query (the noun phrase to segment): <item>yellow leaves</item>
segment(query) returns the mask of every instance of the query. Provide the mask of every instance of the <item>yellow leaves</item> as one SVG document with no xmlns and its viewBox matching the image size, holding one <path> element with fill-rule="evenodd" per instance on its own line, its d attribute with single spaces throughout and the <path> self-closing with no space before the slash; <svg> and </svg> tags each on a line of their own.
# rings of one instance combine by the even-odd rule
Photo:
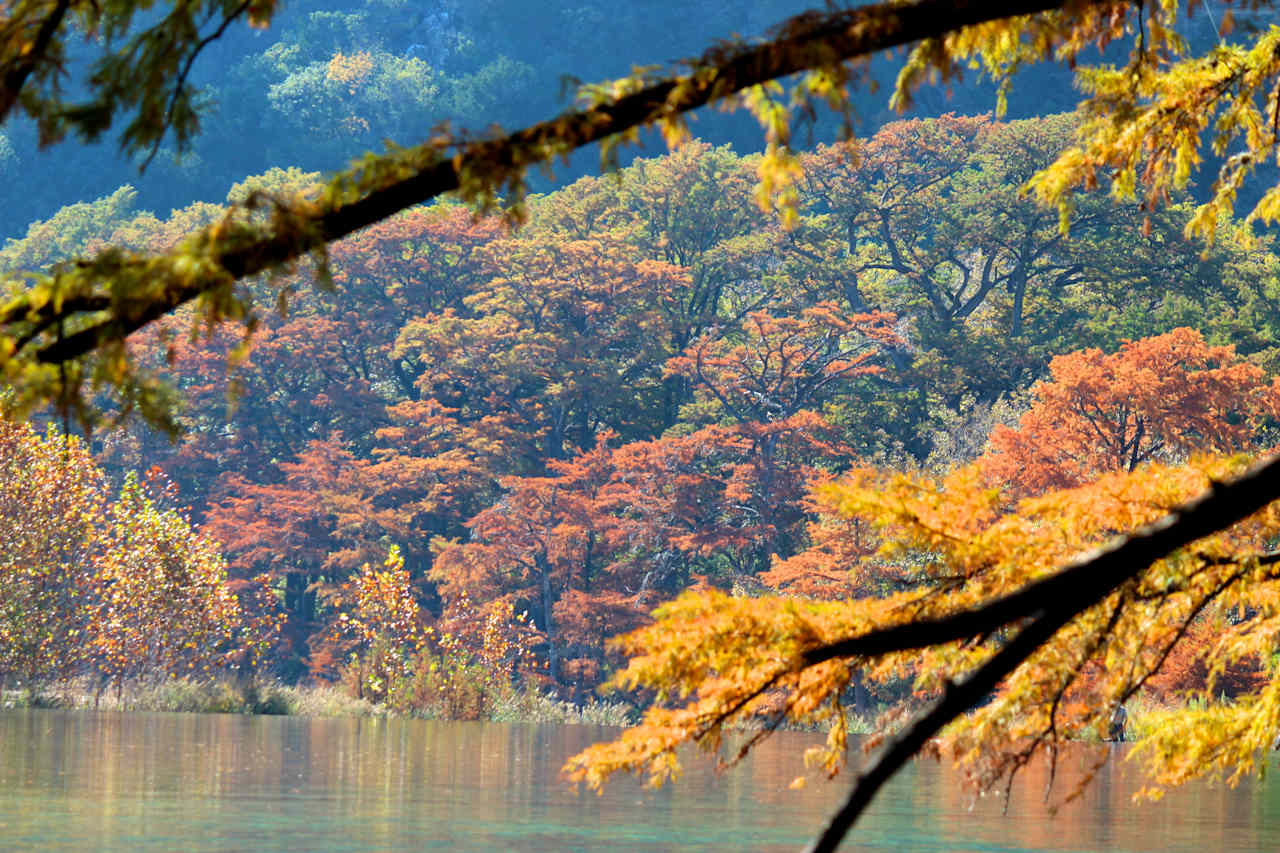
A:
<svg viewBox="0 0 1280 853">
<path fill-rule="evenodd" d="M 210 667 L 237 642 L 257 642 L 247 617 L 227 585 L 225 566 L 209 541 L 197 534 L 179 513 L 160 509 L 135 475 L 128 478 L 117 500 L 107 501 L 102 476 L 79 442 L 51 433 L 43 440 L 24 426 L 0 422 L 0 602 L 0 636 L 31 631 L 4 625 L 6 606 L 18 601 L 20 609 L 38 612 L 48 649 L 38 653 L 56 658 L 51 665 L 28 653 L 21 668 L 36 677 L 88 669 L 108 678 Z M 13 648 L 0 643 L 0 668 L 13 668 Z M 39 578 L 37 590 L 27 583 Z"/>
<path fill-rule="evenodd" d="M 763 213 L 778 212 L 785 228 L 791 228 L 796 222 L 799 196 L 796 186 L 803 177 L 803 170 L 798 159 L 789 147 L 791 106 L 781 101 L 782 87 L 775 81 L 747 88 L 741 95 L 742 101 L 764 130 L 767 143 L 765 153 L 758 166 L 757 174 L 759 181 L 755 193 L 756 201 Z"/>
<path fill-rule="evenodd" d="M 326 67 L 326 79 L 345 86 L 349 94 L 354 94 L 361 85 L 365 82 L 373 68 L 374 63 L 371 54 L 366 51 L 361 51 L 348 55 L 337 51 L 330 59 Z"/>
<path fill-rule="evenodd" d="M 883 556 L 894 558 L 909 552 L 937 553 L 946 556 L 951 567 L 985 564 L 986 553 L 966 554 L 965 547 L 995 520 L 1002 501 L 999 491 L 987 484 L 974 466 L 953 471 L 943 484 L 902 474 L 885 475 L 872 469 L 856 469 L 838 481 L 818 486 L 817 496 L 821 504 L 848 518 L 864 519 L 880 530 L 883 543 L 880 550 Z"/>
<path fill-rule="evenodd" d="M 1280 683 L 1273 679 L 1258 695 L 1238 697 L 1235 701 L 1193 705 L 1180 709 L 1154 712 L 1148 719 L 1149 732 L 1134 747 L 1128 758 L 1145 764 L 1154 784 L 1138 793 L 1135 798 L 1159 799 L 1165 788 L 1206 776 L 1234 786 L 1246 775 L 1257 770 L 1259 760 L 1270 751 L 1280 730 Z"/>
<path fill-rule="evenodd" d="M 687 121 L 680 115 L 665 118 L 657 123 L 664 142 L 669 150 L 674 151 L 691 142 L 692 138 Z"/>
<path fill-rule="evenodd" d="M 421 616 L 419 606 L 412 592 L 410 575 L 406 569 L 403 555 L 398 546 L 391 546 L 382 571 L 366 563 L 349 585 L 355 597 L 355 613 L 343 612 L 338 619 L 340 630 L 354 635 L 364 650 L 379 642 L 389 643 L 394 654 L 405 659 L 420 650 L 425 638 L 421 631 Z"/>
<path fill-rule="evenodd" d="M 1266 224 L 1273 224 L 1280 221 L 1280 185 L 1267 190 L 1249 215 L 1248 219 L 1260 221 Z"/>
<path fill-rule="evenodd" d="M 612 773 L 632 770 L 658 785 L 679 771 L 676 750 L 689 741 L 716 751 L 730 729 L 767 727 L 781 721 L 828 725 L 827 745 L 806 752 L 805 764 L 835 774 L 843 763 L 849 734 L 840 701 L 856 666 L 866 676 L 911 675 L 924 695 L 944 689 L 989 660 L 1007 639 L 1002 630 L 967 642 L 939 644 L 921 653 L 805 664 L 805 651 L 880 629 L 967 612 L 1016 591 L 1102 542 L 1159 518 L 1218 480 L 1238 474 L 1246 459 L 1203 456 L 1181 466 L 1149 465 L 1138 472 L 1115 472 L 1085 485 L 1010 504 L 972 468 L 958 470 L 942 482 L 862 470 L 820 488 L 823 511 L 859 516 L 879 526 L 888 541 L 886 551 L 901 559 L 918 556 L 917 588 L 876 600 L 821 602 L 771 597 L 737 598 L 713 591 L 689 592 L 655 612 L 655 622 L 616 641 L 631 660 L 612 680 L 613 687 L 653 689 L 659 698 L 639 726 L 574 758 L 565 768 L 572 779 L 597 787 Z M 1152 565 L 1106 599 L 1078 614 L 1007 677 L 989 703 L 948 728 L 943 744 L 982 788 L 1014 772 L 1028 756 L 1064 738 L 1104 734 L 1111 714 L 1192 644 L 1209 637 L 1210 679 L 1252 677 L 1236 663 L 1269 659 L 1280 631 L 1280 576 L 1272 559 L 1255 556 L 1280 534 L 1280 513 L 1268 510 Z M 1280 689 L 1272 683 L 1256 696 L 1194 708 L 1188 717 L 1153 724 L 1146 751 L 1155 756 L 1160 783 L 1177 781 L 1214 766 L 1234 779 L 1253 766 L 1246 753 L 1269 744 L 1280 724 Z M 1196 727 L 1189 760 L 1178 740 L 1189 725 Z"/>
<path fill-rule="evenodd" d="M 798 158 L 788 147 L 770 142 L 759 163 L 757 174 L 759 181 L 755 194 L 756 202 L 764 213 L 776 212 L 780 216 L 783 227 L 789 229 L 795 225 L 798 217 L 797 208 L 799 197 L 797 186 L 804 174 Z"/>
<path fill-rule="evenodd" d="M 1220 219 L 1232 211 L 1241 182 L 1275 149 L 1276 82 L 1280 75 L 1280 28 L 1273 27 L 1257 35 L 1251 48 L 1221 45 L 1202 58 L 1178 59 L 1183 47 L 1170 30 L 1162 28 L 1151 33 L 1171 47 L 1167 55 L 1151 49 L 1122 69 L 1109 67 L 1085 69 L 1077 75 L 1086 94 L 1078 144 L 1062 154 L 1054 164 L 1033 179 L 1029 187 L 1042 201 L 1058 204 L 1067 215 L 1074 188 L 1092 189 L 1102 174 L 1110 180 L 1113 197 L 1132 200 L 1142 188 L 1142 203 L 1149 209 L 1167 200 L 1172 190 L 1184 187 L 1202 161 L 1201 144 L 1207 135 L 1217 156 L 1242 145 L 1245 150 L 1227 158 L 1209 201 L 1202 205 L 1187 226 L 1187 234 L 1212 239 Z M 1267 221 L 1274 217 L 1275 201 L 1265 197 L 1247 218 Z"/>
<path fill-rule="evenodd" d="M 647 771 L 645 786 L 656 788 L 680 775 L 681 767 L 673 749 L 683 740 L 682 731 L 653 727 L 628 729 L 615 743 L 594 745 L 568 761 L 561 772 L 574 784 L 585 784 L 599 794 L 608 778 L 619 771 L 643 772 L 638 768 L 644 767 Z"/>
</svg>

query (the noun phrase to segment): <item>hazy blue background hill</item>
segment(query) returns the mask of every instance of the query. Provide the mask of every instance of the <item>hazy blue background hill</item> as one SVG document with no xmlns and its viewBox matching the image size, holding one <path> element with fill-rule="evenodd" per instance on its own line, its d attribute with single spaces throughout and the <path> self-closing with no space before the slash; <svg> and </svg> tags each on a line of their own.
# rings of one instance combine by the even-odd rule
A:
<svg viewBox="0 0 1280 853">
<path fill-rule="evenodd" d="M 5 178 L 0 215 L 0 236 L 21 237 L 31 221 L 47 219 L 65 205 L 107 196 L 126 183 L 136 187 L 135 208 L 162 212 L 200 200 L 220 201 L 233 183 L 276 166 L 298 166 L 308 170 L 332 170 L 388 139 L 411 145 L 441 120 L 469 128 L 522 125 L 554 114 L 568 103 L 567 74 L 589 83 L 627 74 L 634 65 L 662 63 L 697 54 L 720 38 L 760 35 L 773 24 L 812 5 L 801 0 L 761 0 L 753 3 L 703 2 L 692 15 L 688 3 L 669 0 L 593 0 L 552 4 L 527 0 L 303 0 L 287 4 L 268 31 L 238 26 L 209 48 L 194 71 L 211 102 L 194 150 L 179 159 L 168 149 L 161 151 L 144 174 L 119 154 L 113 139 L 89 147 L 72 141 L 41 152 L 31 125 L 13 121 L 0 132 L 0 177 Z M 1067 74 L 1059 69 L 1035 70 L 1018 82 L 1010 117 L 1061 112 L 1075 102 Z M 747 116 L 706 111 L 695 119 L 695 133 L 713 143 L 731 142 L 740 153 L 760 148 L 760 133 Z M 917 114 L 988 112 L 994 104 L 993 87 L 965 85 L 951 97 L 939 90 L 921 93 Z M 885 90 L 861 93 L 856 107 L 859 129 L 867 132 L 892 117 Z M 559 172 L 565 180 L 595 169 L 598 156 L 589 150 Z M 361 55 L 365 63 L 345 78 L 331 66 L 335 56 Z M 896 72 L 895 59 L 878 58 L 875 75 L 888 85 Z M 830 139 L 836 124 L 815 128 L 814 139 Z"/>
</svg>

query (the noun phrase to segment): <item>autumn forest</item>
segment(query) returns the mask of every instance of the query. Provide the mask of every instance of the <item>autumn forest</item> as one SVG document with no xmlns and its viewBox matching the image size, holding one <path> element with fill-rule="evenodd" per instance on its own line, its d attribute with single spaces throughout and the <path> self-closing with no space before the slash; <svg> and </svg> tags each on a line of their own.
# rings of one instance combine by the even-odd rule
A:
<svg viewBox="0 0 1280 853">
<path fill-rule="evenodd" d="M 929 569 L 917 560 L 885 556 L 878 514 L 842 508 L 848 484 L 964 475 L 1012 502 L 1154 463 L 1179 464 L 1206 448 L 1229 454 L 1263 446 L 1280 410 L 1280 387 L 1272 387 L 1280 264 L 1269 243 L 1226 224 L 1209 253 L 1182 236 L 1191 200 L 1174 203 L 1153 218 L 1104 198 L 1090 199 L 1064 236 L 1055 215 L 1018 191 L 1071 140 L 1070 115 L 1008 122 L 950 115 L 891 123 L 862 143 L 821 146 L 804 156 L 795 223 L 762 213 L 752 198 L 758 158 L 699 143 L 535 198 L 520 229 L 446 203 L 412 210 L 332 246 L 330 287 L 299 277 L 285 284 L 286 310 L 262 310 L 247 346 L 234 331 L 188 336 L 180 316 L 135 341 L 138 360 L 167 366 L 183 399 L 177 440 L 137 422 L 68 448 L 36 427 L 9 426 L 13 469 L 47 475 L 5 478 L 6 506 L 44 507 L 31 489 L 55 489 L 80 523 L 56 525 L 66 540 L 51 549 L 45 524 L 9 526 L 6 554 L 47 554 L 26 568 L 29 585 L 72 584 L 78 595 L 47 604 L 25 586 L 7 587 L 11 614 L 38 604 L 50 623 L 8 623 L 5 672 L 29 682 L 92 670 L 102 679 L 252 666 L 277 678 L 344 680 L 359 694 L 424 712 L 434 706 L 432 686 L 413 682 L 442 655 L 463 668 L 498 655 L 512 676 L 584 701 L 623 660 L 608 639 L 648 623 L 652 608 L 690 589 L 836 600 L 878 596 L 924 583 Z M 69 207 L 2 251 L 14 270 L 49 264 L 49 231 L 81 239 L 57 249 L 81 255 L 100 242 L 153 250 L 217 216 L 218 208 L 199 203 L 162 218 L 132 211 L 128 188 L 97 202 Z M 173 588 L 122 593 L 139 564 L 117 542 L 154 542 L 145 524 L 172 530 Z M 859 685 L 860 711 L 910 698 L 901 678 Z M 1188 642 L 1181 669 L 1161 677 L 1163 692 L 1201 686 L 1207 671 Z M 276 169 L 233 190 L 303 188 L 319 176 Z M 239 599 L 187 600 L 184 586 L 199 577 Z M 68 655 L 58 638 L 93 635 L 83 662 Z M 65 553 L 95 554 L 68 579 Z"/>
<path fill-rule="evenodd" d="M 547 710 L 631 727 L 567 760 L 565 777 L 596 789 L 621 770 L 661 783 L 678 775 L 681 744 L 756 743 L 778 729 L 822 730 L 827 740 L 803 759 L 810 773 L 840 773 L 858 731 L 903 760 L 921 751 L 954 757 L 978 789 L 995 789 L 1061 743 L 1138 737 L 1156 787 L 1250 770 L 1280 726 L 1275 639 L 1280 628 L 1280 509 L 1251 490 L 1280 441 L 1280 194 L 1248 182 L 1276 141 L 1280 32 L 1251 7 L 1240 31 L 1177 16 L 1178 4 L 1048 3 L 999 15 L 956 3 L 958 21 L 851 37 L 881 6 L 795 17 L 762 42 L 721 43 L 671 85 L 648 70 L 578 94 L 578 112 L 508 135 L 470 136 L 420 120 L 541 119 L 544 65 L 606 62 L 580 44 L 601 20 L 596 3 L 533 25 L 559 34 L 542 57 L 518 39 L 522 19 L 439 4 L 396 35 L 397 4 L 367 2 L 283 13 L 266 49 L 243 36 L 204 43 L 228 71 L 206 83 L 227 103 L 200 102 L 182 70 L 162 110 L 110 83 L 125 66 L 102 64 L 84 90 L 105 100 L 69 109 L 43 73 L 16 60 L 0 110 L 27 114 L 0 134 L 0 172 L 12 177 L 69 133 L 96 140 L 121 108 L 139 113 L 120 133 L 128 174 L 91 166 L 99 151 L 31 190 L 35 222 L 0 215 L 0 371 L 0 704 L 133 707 L 160 684 L 206 693 L 202 709 L 294 714 L 308 690 L 360 713 L 462 720 L 536 719 Z M 1035 58 L 1124 62 L 1080 72 L 1073 93 L 1062 67 L 1025 71 L 1033 96 L 1009 99 L 1000 83 Z M 963 61 L 983 66 L 982 81 L 951 99 L 930 97 L 929 80 L 957 81 Z M 688 126 L 683 113 L 731 95 L 741 112 Z M 321 173 L 387 137 L 408 142 L 429 142 L 366 156 L 335 177 Z M 846 73 L 841 62 L 920 39 L 917 47 Z M 1176 537 L 1111 571 L 1105 561 L 1166 534 Z M 265 27 L 275 10 L 268 1 L 225 12 Z M 662 28 L 635 9 L 611 39 Z M 603 138 L 603 170 L 570 152 Z M 251 160 L 236 160 L 237 141 L 259 134 Z M 775 78 L 806 71 L 787 101 Z M 896 76 L 891 112 L 873 89 Z M 628 119 L 643 97 L 660 105 Z"/>
</svg>

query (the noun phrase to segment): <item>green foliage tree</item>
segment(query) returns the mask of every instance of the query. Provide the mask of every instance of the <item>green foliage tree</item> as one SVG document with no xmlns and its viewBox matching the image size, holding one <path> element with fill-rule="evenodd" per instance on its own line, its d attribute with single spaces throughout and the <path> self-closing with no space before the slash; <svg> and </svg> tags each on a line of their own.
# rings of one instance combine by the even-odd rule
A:
<svg viewBox="0 0 1280 853">
<path fill-rule="evenodd" d="M 1172 29 L 1176 6 L 1154 6 L 1138 11 L 1104 2 L 1074 2 L 1060 15 L 1058 2 L 994 5 L 921 3 L 907 7 L 875 6 L 792 19 L 766 43 L 714 50 L 690 65 L 686 74 L 657 78 L 640 75 L 611 87 L 585 90 L 583 108 L 511 135 L 468 143 L 443 133 L 422 146 L 375 158 L 336 179 L 322 196 L 274 205 L 272 216 L 254 218 L 260 199 L 174 252 L 148 259 L 104 253 L 97 263 L 79 264 L 35 285 L 0 315 L 12 341 L 11 370 L 25 374 L 23 400 L 57 399 L 89 416 L 81 391 L 86 381 L 111 386 L 134 402 L 155 394 L 150 383 L 139 379 L 122 343 L 125 337 L 178 306 L 201 296 L 206 320 L 245 315 L 245 304 L 230 285 L 235 279 L 276 268 L 408 206 L 454 190 L 485 207 L 494 204 L 503 188 L 517 191 L 509 198 L 518 207 L 525 169 L 592 142 L 623 136 L 639 125 L 657 125 L 672 141 L 687 137 L 684 113 L 742 91 L 745 105 L 762 121 L 771 143 L 761 164 L 763 198 L 792 199 L 797 165 L 789 147 L 788 111 L 768 87 L 781 76 L 808 70 L 793 95 L 803 105 L 823 98 L 839 109 L 847 108 L 853 74 L 842 62 L 919 39 L 948 36 L 950 43 L 928 41 L 914 52 L 900 80 L 900 102 L 932 71 L 948 73 L 971 56 L 1000 77 L 1052 53 L 1073 59 L 1091 42 L 1119 38 L 1133 13 L 1144 21 L 1135 67 L 1160 66 L 1176 77 L 1184 44 Z M 1229 64 L 1243 88 L 1194 86 L 1205 122 L 1219 108 L 1228 109 L 1224 141 L 1245 128 L 1245 99 L 1258 92 L 1267 73 L 1262 54 L 1237 51 Z M 22 55 L 12 79 L 13 99 L 30 77 L 38 99 L 57 60 L 68 2 L 31 19 L 33 30 L 45 23 L 49 36 Z M 174 110 L 147 110 L 125 133 L 126 145 L 158 139 L 171 122 L 181 137 L 190 130 L 186 78 L 178 75 Z M 174 56 L 148 57 L 148 63 L 114 62 L 100 80 L 163 102 L 164 87 L 122 84 L 135 69 L 162 76 Z M 1074 154 L 1040 186 L 1044 197 L 1062 198 L 1090 175 Z M 1103 75 L 1095 78 L 1097 120 L 1087 127 L 1105 137 L 1112 89 L 1124 80 Z M 1161 168 L 1153 171 L 1159 197 L 1187 178 L 1186 169 Z M 1117 137 L 1089 156 L 1123 158 L 1129 142 Z M 193 27 L 173 43 L 192 52 L 204 44 Z M 1186 149 L 1186 136 L 1152 134 L 1153 144 Z M 267 18 L 271 6 L 247 6 L 229 12 Z M 107 20 L 127 25 L 131 8 L 108 10 Z M 1233 197 L 1229 187 L 1214 197 L 1213 210 L 1220 210 Z M 1203 230 L 1217 218 L 1206 213 L 1192 221 Z M 118 93 L 106 108 L 134 103 Z M 97 281 L 120 281 L 120 286 L 98 290 Z M 55 372 L 39 365 L 66 365 Z M 77 360 L 96 352 L 90 363 Z"/>
</svg>

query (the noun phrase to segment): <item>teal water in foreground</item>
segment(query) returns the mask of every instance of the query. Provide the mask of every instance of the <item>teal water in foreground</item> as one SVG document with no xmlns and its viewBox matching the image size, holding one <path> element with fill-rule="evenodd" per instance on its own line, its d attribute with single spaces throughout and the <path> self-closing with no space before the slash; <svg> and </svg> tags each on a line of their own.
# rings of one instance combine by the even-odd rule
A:
<svg viewBox="0 0 1280 853">
<path fill-rule="evenodd" d="M 717 775 L 710 761 L 694 757 L 677 785 L 650 792 L 629 779 L 611 786 L 602 797 L 573 793 L 558 776 L 565 758 L 612 730 L 575 726 L 530 726 L 402 720 L 277 718 L 216 715 L 93 713 L 38 711 L 0 711 L 0 849 L 7 851 L 431 851 L 780 851 L 800 849 L 837 803 L 848 778 L 790 791 L 788 784 L 800 771 L 800 752 L 818 738 L 790 732 L 776 736 L 736 769 Z M 1247 783 L 1234 790 L 1202 785 L 1173 792 L 1160 803 L 1133 805 L 1129 798 L 1141 783 L 1136 768 L 1120 759 L 1119 747 L 1081 748 L 1065 757 L 1055 790 L 1061 797 L 1073 788 L 1073 776 L 1110 748 L 1116 751 L 1083 796 L 1051 817 L 1043 802 L 1045 768 L 1031 768 L 1016 783 L 1005 815 L 1003 797 L 974 800 L 951 770 L 926 759 L 909 766 L 885 791 L 845 845 L 846 850 L 985 851 L 1248 851 L 1273 850 L 1280 835 L 1280 786 L 1269 781 Z"/>
</svg>

